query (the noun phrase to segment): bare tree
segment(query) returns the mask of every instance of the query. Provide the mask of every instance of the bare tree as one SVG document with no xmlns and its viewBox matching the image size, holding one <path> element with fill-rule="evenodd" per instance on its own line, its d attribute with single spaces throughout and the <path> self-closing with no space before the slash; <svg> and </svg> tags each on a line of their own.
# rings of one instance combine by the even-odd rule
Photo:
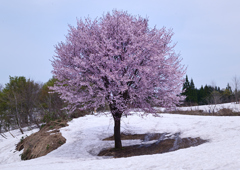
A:
<svg viewBox="0 0 240 170">
<path fill-rule="evenodd" d="M 40 87 L 40 85 L 32 80 L 28 79 L 26 82 L 25 86 L 22 90 L 22 99 L 24 103 L 24 114 L 25 114 L 27 118 L 26 122 L 29 126 L 30 125 L 33 123 L 37 125 L 40 129 L 40 126 L 37 119 L 36 120 L 36 115 L 34 114 L 36 111 L 36 106 L 38 102 L 38 98 Z"/>
<path fill-rule="evenodd" d="M 211 94 L 212 99 L 212 103 L 216 105 L 217 104 L 221 103 L 221 95 L 218 91 L 214 90 Z"/>
<path fill-rule="evenodd" d="M 238 92 L 240 85 L 240 79 L 235 75 L 232 79 L 234 92 L 235 100 L 236 103 L 238 103 Z"/>
<path fill-rule="evenodd" d="M 18 127 L 22 134 L 23 134 L 22 125 L 21 117 L 23 117 L 19 115 L 22 113 L 22 105 L 21 94 L 17 93 L 15 89 L 16 89 L 17 86 L 15 85 L 9 88 L 11 89 L 10 94 L 9 92 L 7 96 L 8 98 L 8 104 L 10 107 L 10 113 L 14 115 L 14 118 L 16 122 Z"/>
<path fill-rule="evenodd" d="M 212 81 L 211 84 L 211 91 L 210 95 L 205 98 L 207 99 L 205 99 L 208 105 L 209 110 L 209 114 L 211 112 L 213 114 L 215 113 L 217 104 L 221 103 L 222 101 L 222 96 L 220 92 L 219 91 L 218 87 L 216 85 L 215 81 Z"/>
</svg>

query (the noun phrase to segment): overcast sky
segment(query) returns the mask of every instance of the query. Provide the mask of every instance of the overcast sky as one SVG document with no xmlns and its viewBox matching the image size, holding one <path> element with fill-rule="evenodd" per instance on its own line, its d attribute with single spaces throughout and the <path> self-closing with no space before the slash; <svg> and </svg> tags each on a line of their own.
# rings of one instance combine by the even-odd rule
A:
<svg viewBox="0 0 240 170">
<path fill-rule="evenodd" d="M 54 46 L 59 42 L 65 40 L 65 36 L 68 32 L 68 24 L 76 26 L 76 18 L 83 18 L 88 16 L 91 18 L 101 17 L 103 13 L 109 12 L 113 9 L 123 10 L 127 11 L 133 15 L 140 15 L 143 17 L 148 17 L 150 27 L 155 27 L 160 28 L 164 26 L 168 28 L 172 28 L 174 33 L 173 41 L 177 42 L 176 51 L 181 53 L 182 63 L 188 67 L 187 71 L 187 75 L 194 80 L 196 87 L 207 84 L 215 84 L 221 88 L 225 88 L 228 82 L 231 83 L 234 76 L 240 77 L 240 9 L 240 0 L 144 0 L 123 0 L 119 1 L 109 0 L 0 0 L 0 85 L 9 82 L 9 76 L 24 76 L 39 82 L 47 82 L 52 76 L 51 72 L 52 68 L 50 61 L 54 54 Z"/>
</svg>

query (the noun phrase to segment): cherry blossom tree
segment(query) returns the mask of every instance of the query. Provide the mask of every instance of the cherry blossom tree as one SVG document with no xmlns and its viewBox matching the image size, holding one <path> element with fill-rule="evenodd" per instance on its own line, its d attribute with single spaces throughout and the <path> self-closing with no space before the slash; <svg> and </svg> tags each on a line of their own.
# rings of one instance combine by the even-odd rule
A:
<svg viewBox="0 0 240 170">
<path fill-rule="evenodd" d="M 90 18 L 82 19 L 78 19 L 76 27 L 70 26 L 65 42 L 60 42 L 56 47 L 56 54 L 53 59 L 52 63 L 53 69 L 52 73 L 58 80 L 53 88 L 56 92 L 60 93 L 63 100 L 68 102 L 68 107 L 69 111 L 73 111 L 78 108 L 83 109 L 92 108 L 102 106 L 107 102 L 109 105 L 111 113 L 114 119 L 114 128 L 115 148 L 121 148 L 120 121 L 123 114 L 129 115 L 129 105 L 141 109 L 146 113 L 157 113 L 153 106 L 172 107 L 179 103 L 180 95 L 183 82 L 183 77 L 185 73 L 185 68 L 181 63 L 180 56 L 174 52 L 175 44 L 172 44 L 171 40 L 173 33 L 171 29 L 168 30 L 164 27 L 160 29 L 154 28 L 149 28 L 147 18 L 133 16 L 123 11 L 114 10 L 112 13 L 108 13 L 99 18 L 92 20 Z"/>
</svg>

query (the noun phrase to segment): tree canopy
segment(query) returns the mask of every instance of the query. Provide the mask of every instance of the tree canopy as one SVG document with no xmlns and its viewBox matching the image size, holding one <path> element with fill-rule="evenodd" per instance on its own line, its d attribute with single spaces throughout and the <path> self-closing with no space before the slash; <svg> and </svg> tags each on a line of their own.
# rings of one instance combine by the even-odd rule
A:
<svg viewBox="0 0 240 170">
<path fill-rule="evenodd" d="M 89 18 L 78 20 L 77 27 L 71 26 L 65 42 L 59 43 L 56 47 L 56 55 L 52 63 L 54 69 L 53 74 L 59 80 L 53 89 L 61 94 L 61 98 L 69 102 L 72 110 L 79 106 L 83 109 L 91 107 L 97 107 L 105 104 L 105 101 L 113 105 L 120 111 L 126 113 L 128 103 L 138 108 L 141 108 L 147 111 L 153 111 L 151 104 L 168 107 L 179 103 L 179 96 L 176 94 L 180 94 L 182 85 L 182 77 L 184 73 L 184 68 L 180 63 L 179 55 L 175 53 L 173 49 L 175 45 L 170 43 L 173 35 L 172 30 L 168 30 L 164 27 L 160 29 L 154 28 L 152 29 L 148 27 L 148 19 L 130 15 L 126 12 L 113 10 L 112 14 L 108 13 L 100 18 L 93 20 Z"/>
<path fill-rule="evenodd" d="M 156 106 L 171 107 L 179 103 L 185 69 L 181 62 L 179 55 L 174 52 L 174 45 L 171 41 L 173 34 L 172 29 L 168 30 L 164 27 L 160 29 L 148 27 L 148 19 L 131 15 L 126 12 L 115 10 L 99 18 L 92 20 L 89 18 L 77 20 L 77 27 L 70 26 L 69 32 L 66 37 L 66 41 L 59 43 L 56 47 L 56 54 L 53 59 L 52 63 L 54 76 L 58 80 L 52 89 L 61 94 L 61 98 L 68 102 L 68 107 L 69 111 L 73 111 L 77 108 L 83 109 L 96 108 L 100 106 L 104 106 L 106 101 L 108 103 L 113 117 L 115 121 L 114 133 L 115 141 L 115 148 L 122 148 L 120 137 L 120 121 L 122 114 L 129 114 L 128 106 L 130 105 L 135 108 L 139 108 L 147 112 L 155 113 L 155 111 L 152 106 Z"/>
</svg>

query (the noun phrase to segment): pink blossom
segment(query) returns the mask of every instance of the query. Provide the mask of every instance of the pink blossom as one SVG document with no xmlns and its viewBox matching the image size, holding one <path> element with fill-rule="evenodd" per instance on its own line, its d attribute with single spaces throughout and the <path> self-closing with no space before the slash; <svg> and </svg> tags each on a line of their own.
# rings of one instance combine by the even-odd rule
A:
<svg viewBox="0 0 240 170">
<path fill-rule="evenodd" d="M 68 102 L 68 109 L 72 111 L 77 108 L 83 109 L 92 108 L 96 108 L 100 106 L 104 106 L 106 102 L 120 112 L 124 114 L 129 114 L 128 105 L 143 109 L 145 112 L 155 113 L 153 106 L 171 107 L 179 104 L 183 81 L 183 77 L 185 73 L 185 68 L 181 63 L 180 55 L 174 52 L 175 44 L 172 44 L 171 40 L 173 33 L 171 29 L 168 30 L 164 27 L 160 29 L 148 27 L 148 19 L 140 17 L 133 16 L 125 12 L 115 10 L 111 13 L 108 13 L 100 18 L 92 20 L 90 18 L 82 19 L 78 19 L 76 27 L 70 26 L 65 42 L 60 42 L 56 47 L 56 54 L 53 59 L 52 63 L 53 69 L 52 73 L 58 80 L 52 89 L 61 94 L 61 98 Z M 113 108 L 112 110 L 113 117 L 115 114 Z"/>
</svg>

